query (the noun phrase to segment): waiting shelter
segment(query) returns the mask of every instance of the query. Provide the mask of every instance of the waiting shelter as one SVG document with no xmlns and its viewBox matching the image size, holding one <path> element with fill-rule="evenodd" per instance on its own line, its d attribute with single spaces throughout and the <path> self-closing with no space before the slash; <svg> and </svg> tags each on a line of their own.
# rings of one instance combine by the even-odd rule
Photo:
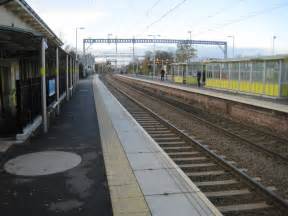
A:
<svg viewBox="0 0 288 216">
<path fill-rule="evenodd" d="M 197 83 L 197 71 L 203 72 L 203 66 L 202 62 L 192 62 L 188 63 L 175 63 L 171 64 L 171 69 L 172 81 L 177 83 L 186 84 L 192 84 L 196 85 Z"/>
<path fill-rule="evenodd" d="M 65 52 L 61 47 L 63 43 L 47 25 L 24 0 L 0 0 L 0 137 L 11 136 L 15 136 L 21 139 L 25 139 L 32 130 L 41 125 L 46 133 L 48 129 L 49 117 L 55 110 L 55 113 L 60 111 L 60 103 L 66 96 L 67 100 L 72 94 L 73 88 L 79 79 L 75 56 Z"/>
<path fill-rule="evenodd" d="M 252 94 L 260 95 L 270 97 L 288 97 L 288 55 L 277 55 L 275 56 L 269 56 L 253 58 L 240 58 L 236 59 L 214 60 L 205 62 L 207 74 L 206 85 L 207 87 L 231 90 L 245 93 Z"/>
</svg>

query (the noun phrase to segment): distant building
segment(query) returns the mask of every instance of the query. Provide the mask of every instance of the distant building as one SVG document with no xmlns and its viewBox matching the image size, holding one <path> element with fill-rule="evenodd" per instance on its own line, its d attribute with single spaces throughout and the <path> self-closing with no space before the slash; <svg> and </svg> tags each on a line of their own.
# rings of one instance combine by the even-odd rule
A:
<svg viewBox="0 0 288 216">
<path fill-rule="evenodd" d="M 79 60 L 80 62 L 83 66 L 83 72 L 82 77 L 85 77 L 90 74 L 95 73 L 95 64 L 96 64 L 95 60 L 95 56 L 94 56 L 91 54 L 85 54 L 85 57 L 84 55 L 80 56 Z"/>
</svg>

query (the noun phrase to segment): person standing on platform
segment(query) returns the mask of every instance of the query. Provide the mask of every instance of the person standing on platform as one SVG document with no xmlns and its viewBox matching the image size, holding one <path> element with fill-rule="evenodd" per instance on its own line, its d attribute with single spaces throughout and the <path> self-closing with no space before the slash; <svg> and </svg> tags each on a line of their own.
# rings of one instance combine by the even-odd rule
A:
<svg viewBox="0 0 288 216">
<path fill-rule="evenodd" d="M 206 82 L 206 74 L 205 69 L 202 74 L 202 85 L 205 86 Z"/>
<path fill-rule="evenodd" d="M 161 81 L 164 81 L 165 71 L 164 69 L 161 69 Z"/>
<path fill-rule="evenodd" d="M 197 79 L 198 87 L 202 86 L 201 85 L 200 80 L 201 82 L 201 71 L 198 70 L 197 73 Z"/>
</svg>

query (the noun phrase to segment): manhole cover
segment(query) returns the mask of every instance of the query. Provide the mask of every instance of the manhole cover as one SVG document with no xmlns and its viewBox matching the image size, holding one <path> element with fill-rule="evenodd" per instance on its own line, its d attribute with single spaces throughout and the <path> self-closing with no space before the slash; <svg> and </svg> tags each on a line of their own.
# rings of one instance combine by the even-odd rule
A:
<svg viewBox="0 0 288 216">
<path fill-rule="evenodd" d="M 36 176 L 47 175 L 62 172 L 70 169 L 77 166 L 81 161 L 81 157 L 78 155 L 73 153 L 60 151 L 46 151 L 40 152 L 32 153 L 20 156 L 10 160 L 4 165 L 4 169 L 11 174 L 23 176 Z"/>
</svg>

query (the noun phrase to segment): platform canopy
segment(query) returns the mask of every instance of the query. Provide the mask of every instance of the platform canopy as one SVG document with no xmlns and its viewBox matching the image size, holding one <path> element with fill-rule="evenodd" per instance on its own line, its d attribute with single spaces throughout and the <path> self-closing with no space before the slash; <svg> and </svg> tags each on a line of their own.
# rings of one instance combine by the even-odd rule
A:
<svg viewBox="0 0 288 216">
<path fill-rule="evenodd" d="M 40 35 L 32 32 L 24 31 L 20 29 L 5 27 L 0 26 L 0 46 L 2 50 L 6 50 L 11 55 L 13 55 L 17 53 L 26 51 L 27 52 L 39 50 L 40 44 Z"/>
<path fill-rule="evenodd" d="M 64 44 L 63 43 L 57 36 L 40 17 L 24 0 L 0 0 L 0 7 L 4 7 L 5 9 L 6 10 L 10 12 L 19 19 L 32 29 L 33 29 L 33 34 L 36 35 L 40 35 L 48 39 L 48 42 L 52 45 L 57 46 L 61 46 Z M 5 23 L 3 24 L 0 19 L 0 26 L 15 28 L 15 30 L 19 30 L 22 28 L 19 26 L 14 26 L 13 20 L 10 24 L 9 20 Z M 28 30 L 24 28 L 23 28 L 23 30 Z M 3 29 L 2 27 L 2 31 L 3 33 Z M 11 33 L 11 28 L 10 31 Z"/>
</svg>

